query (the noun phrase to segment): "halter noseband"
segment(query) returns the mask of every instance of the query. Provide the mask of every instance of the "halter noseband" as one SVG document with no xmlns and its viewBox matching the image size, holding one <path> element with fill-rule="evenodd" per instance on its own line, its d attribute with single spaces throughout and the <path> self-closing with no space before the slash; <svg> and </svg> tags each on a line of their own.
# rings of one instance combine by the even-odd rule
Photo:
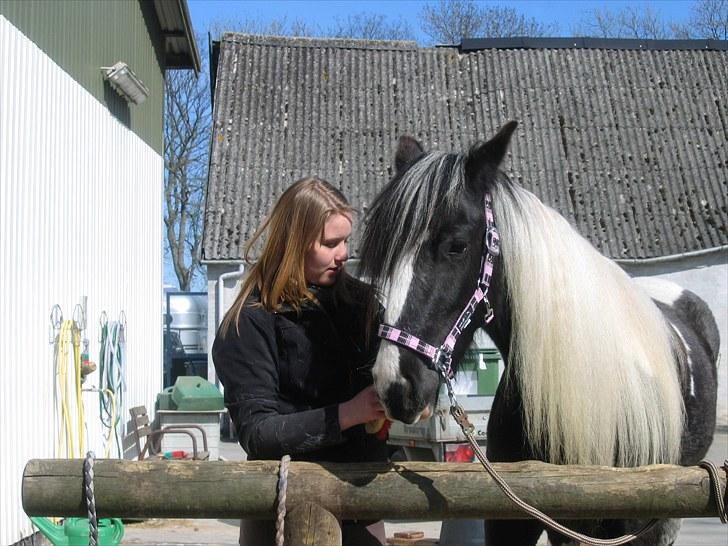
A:
<svg viewBox="0 0 728 546">
<path fill-rule="evenodd" d="M 433 346 L 414 335 L 388 324 L 381 324 L 378 331 L 378 335 L 387 340 L 407 348 L 427 357 L 429 367 L 442 374 L 448 383 L 453 374 L 451 369 L 453 351 L 458 338 L 470 322 L 472 316 L 481 301 L 485 302 L 486 307 L 485 324 L 489 323 L 494 317 L 493 310 L 487 297 L 496 257 L 500 252 L 500 237 L 496 228 L 492 208 L 492 200 L 490 194 L 486 192 L 484 198 L 486 225 L 484 236 L 484 243 L 485 251 L 481 258 L 480 276 L 475 291 L 448 334 L 444 342 L 438 347 Z"/>
</svg>

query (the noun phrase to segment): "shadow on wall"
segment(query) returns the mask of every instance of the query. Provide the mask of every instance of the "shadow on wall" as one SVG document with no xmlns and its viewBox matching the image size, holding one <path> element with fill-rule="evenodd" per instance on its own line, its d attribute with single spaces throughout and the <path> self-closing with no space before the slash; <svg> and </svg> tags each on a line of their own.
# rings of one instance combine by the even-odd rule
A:
<svg viewBox="0 0 728 546">
<path fill-rule="evenodd" d="M 131 124 L 129 106 L 126 100 L 117 93 L 111 86 L 108 81 L 104 81 L 104 101 L 110 113 L 121 123 L 129 129 Z"/>
</svg>

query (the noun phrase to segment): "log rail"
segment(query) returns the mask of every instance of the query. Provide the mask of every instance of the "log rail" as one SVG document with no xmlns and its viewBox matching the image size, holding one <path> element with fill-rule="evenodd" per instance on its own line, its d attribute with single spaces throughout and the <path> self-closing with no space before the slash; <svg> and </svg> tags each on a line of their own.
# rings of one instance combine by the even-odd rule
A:
<svg viewBox="0 0 728 546">
<path fill-rule="evenodd" d="M 502 493 L 479 464 L 408 462 L 397 463 L 323 464 L 293 462 L 289 465 L 287 498 L 289 510 L 312 503 L 342 519 L 422 519 L 483 518 L 514 519 L 525 517 Z M 149 518 L 275 518 L 278 463 L 273 461 L 133 461 L 98 459 L 94 465 L 96 506 L 99 517 Z M 717 515 L 716 502 L 707 472 L 701 468 L 657 465 L 629 469 L 587 466 L 557 466 L 534 461 L 494 465 L 519 496 L 553 517 L 561 519 L 683 517 L 709 517 Z M 82 460 L 36 460 L 29 461 L 24 472 L 22 490 L 23 507 L 29 516 L 86 516 L 82 479 Z M 721 471 L 721 490 L 726 491 L 726 475 Z"/>
</svg>

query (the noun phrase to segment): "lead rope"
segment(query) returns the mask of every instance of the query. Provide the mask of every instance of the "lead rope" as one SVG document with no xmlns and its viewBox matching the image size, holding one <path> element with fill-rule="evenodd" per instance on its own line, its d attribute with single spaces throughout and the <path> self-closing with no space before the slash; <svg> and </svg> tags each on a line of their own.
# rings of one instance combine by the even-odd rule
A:
<svg viewBox="0 0 728 546">
<path fill-rule="evenodd" d="M 281 460 L 279 471 L 279 476 L 277 490 L 277 508 L 276 531 L 276 546 L 284 546 L 284 528 L 286 512 L 287 478 L 288 472 L 288 468 L 291 458 L 289 455 L 284 455 Z"/>
<path fill-rule="evenodd" d="M 716 501 L 719 517 L 722 524 L 728 524 L 728 514 L 723 496 L 725 495 L 721 492 L 720 479 L 718 474 L 718 470 L 714 463 L 708 460 L 702 460 L 697 464 L 708 472 L 710 478 L 711 484 Z M 726 474 L 727 482 L 727 487 L 726 492 L 728 492 L 728 460 L 725 460 L 722 467 Z"/>
<path fill-rule="evenodd" d="M 612 539 L 598 539 L 574 531 L 564 526 L 521 499 L 514 493 L 510 487 L 497 472 L 480 448 L 473 435 L 474 427 L 469 421 L 465 410 L 457 403 L 448 374 L 449 370 L 441 365 L 441 374 L 445 379 L 451 404 L 450 413 L 461 428 L 476 456 L 485 469 L 503 492 L 512 502 L 522 510 L 545 525 L 569 538 L 580 541 L 582 543 L 594 546 L 619 546 L 627 543 L 650 531 L 658 523 L 657 519 L 652 520 L 634 534 L 628 534 Z"/>
<path fill-rule="evenodd" d="M 96 512 L 94 489 L 94 471 L 93 469 L 95 456 L 93 452 L 89 451 L 86 456 L 83 467 L 83 474 L 84 490 L 88 514 L 89 526 L 89 546 L 98 546 L 98 522 Z"/>
</svg>

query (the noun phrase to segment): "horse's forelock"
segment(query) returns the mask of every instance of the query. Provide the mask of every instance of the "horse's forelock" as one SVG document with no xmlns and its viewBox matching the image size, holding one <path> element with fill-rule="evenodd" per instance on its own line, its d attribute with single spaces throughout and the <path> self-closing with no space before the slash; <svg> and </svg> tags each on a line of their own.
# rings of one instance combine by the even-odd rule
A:
<svg viewBox="0 0 728 546">
<path fill-rule="evenodd" d="M 419 159 L 403 173 L 390 181 L 373 202 L 368 214 L 361 249 L 361 273 L 376 284 L 391 276 L 398 263 L 406 254 L 419 251 L 437 210 L 443 205 L 450 206 L 464 184 L 463 165 L 464 155 L 431 152 Z"/>
</svg>

